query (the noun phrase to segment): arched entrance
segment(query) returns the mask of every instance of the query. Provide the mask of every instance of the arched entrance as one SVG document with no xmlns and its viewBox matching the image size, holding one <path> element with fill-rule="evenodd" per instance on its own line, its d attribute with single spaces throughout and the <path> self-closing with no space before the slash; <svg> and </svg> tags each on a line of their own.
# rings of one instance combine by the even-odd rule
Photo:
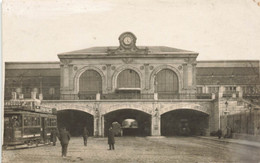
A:
<svg viewBox="0 0 260 163">
<path fill-rule="evenodd" d="M 132 109 L 123 109 L 114 111 L 108 113 L 104 116 L 105 122 L 104 126 L 105 126 L 104 130 L 105 136 L 107 136 L 108 128 L 113 124 L 116 122 L 119 124 L 120 124 L 122 130 L 121 135 L 122 136 L 147 136 L 151 135 L 151 115 L 148 114 L 144 112 Z M 131 122 L 129 123 L 133 122 L 132 127 L 126 127 L 126 121 L 130 122 L 129 121 L 131 118 Z M 128 125 L 130 126 L 132 124 Z"/>
<path fill-rule="evenodd" d="M 93 134 L 93 129 L 94 131 L 93 124 L 93 117 L 91 114 L 81 111 L 69 109 L 67 110 L 62 110 L 57 112 L 57 114 L 58 128 L 65 127 L 69 131 L 72 136 L 81 136 L 83 129 L 83 127 L 87 127 L 91 137 Z"/>
<path fill-rule="evenodd" d="M 171 136 L 175 135 L 182 136 L 203 135 L 205 135 L 207 130 L 209 126 L 209 115 L 205 113 L 198 111 L 190 109 L 178 109 L 176 110 L 170 111 L 165 113 L 161 115 L 161 134 L 164 136 Z"/>
<path fill-rule="evenodd" d="M 102 80 L 101 76 L 97 71 L 93 70 L 87 70 L 80 76 L 79 81 L 79 90 L 78 95 L 79 99 L 95 99 L 97 93 L 102 93 Z"/>
</svg>

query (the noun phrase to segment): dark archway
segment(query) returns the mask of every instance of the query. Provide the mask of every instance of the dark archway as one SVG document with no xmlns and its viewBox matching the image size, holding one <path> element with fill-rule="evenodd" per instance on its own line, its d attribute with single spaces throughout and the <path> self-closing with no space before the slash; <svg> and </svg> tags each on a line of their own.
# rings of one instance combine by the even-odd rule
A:
<svg viewBox="0 0 260 163">
<path fill-rule="evenodd" d="M 132 119 L 136 121 L 138 125 L 137 127 L 129 128 L 121 128 L 122 130 L 122 136 L 147 136 L 151 135 L 151 115 L 141 111 L 130 109 L 121 109 L 123 110 L 119 110 L 108 113 L 104 116 L 105 120 L 105 126 L 104 130 L 105 132 L 105 136 L 107 136 L 108 129 L 112 124 L 113 122 L 117 122 L 122 126 L 123 121 L 127 119 Z"/>
<path fill-rule="evenodd" d="M 188 109 L 177 109 L 179 110 L 175 110 L 162 114 L 161 117 L 161 134 L 164 136 L 171 136 L 175 135 L 184 136 L 201 135 L 205 135 L 207 130 L 209 126 L 209 115 L 205 113 L 199 111 Z"/>
<path fill-rule="evenodd" d="M 90 136 L 93 136 L 93 129 L 94 131 L 93 124 L 93 117 L 92 115 L 82 111 L 74 110 L 60 110 L 62 111 L 58 111 L 57 114 L 58 128 L 65 127 L 66 127 L 72 136 L 81 136 L 83 129 L 83 127 L 87 127 L 88 130 L 90 134 Z"/>
</svg>

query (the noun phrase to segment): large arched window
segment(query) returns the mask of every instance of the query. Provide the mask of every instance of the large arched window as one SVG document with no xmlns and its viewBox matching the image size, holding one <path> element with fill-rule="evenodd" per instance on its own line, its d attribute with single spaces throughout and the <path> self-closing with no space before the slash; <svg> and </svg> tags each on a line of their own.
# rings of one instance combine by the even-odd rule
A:
<svg viewBox="0 0 260 163">
<path fill-rule="evenodd" d="M 102 93 L 102 79 L 100 75 L 97 71 L 93 70 L 87 70 L 80 76 L 79 83 L 79 97 L 80 99 L 84 99 L 95 98 L 95 95 L 98 93 Z"/>
<path fill-rule="evenodd" d="M 129 69 L 127 69 L 123 71 L 118 75 L 117 82 L 117 88 L 140 88 L 140 78 L 138 74 L 138 73 L 133 70 Z"/>
<path fill-rule="evenodd" d="M 178 93 L 178 78 L 176 74 L 176 73 L 169 69 L 164 69 L 158 73 L 157 72 L 155 81 L 156 87 L 156 91 L 159 93 Z"/>
</svg>

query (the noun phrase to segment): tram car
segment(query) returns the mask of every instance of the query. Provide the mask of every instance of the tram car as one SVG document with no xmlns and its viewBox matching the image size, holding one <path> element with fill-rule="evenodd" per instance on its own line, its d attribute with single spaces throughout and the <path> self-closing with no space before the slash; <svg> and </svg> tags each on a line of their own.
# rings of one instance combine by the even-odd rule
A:
<svg viewBox="0 0 260 163">
<path fill-rule="evenodd" d="M 179 128 L 179 135 L 182 136 L 189 136 L 191 131 L 190 132 L 189 121 L 186 119 L 180 119 Z"/>
<path fill-rule="evenodd" d="M 112 125 L 113 131 L 116 137 L 117 136 L 122 136 L 122 132 L 121 125 L 117 122 L 113 122 Z"/>
<path fill-rule="evenodd" d="M 57 123 L 56 108 L 51 108 L 45 107 L 40 105 L 40 100 L 12 100 L 5 102 L 4 109 L 4 142 L 3 147 L 13 146 L 26 145 L 30 146 L 34 144 L 38 147 L 38 144 L 43 144 L 50 143 L 50 139 L 51 131 L 57 129 Z"/>
</svg>

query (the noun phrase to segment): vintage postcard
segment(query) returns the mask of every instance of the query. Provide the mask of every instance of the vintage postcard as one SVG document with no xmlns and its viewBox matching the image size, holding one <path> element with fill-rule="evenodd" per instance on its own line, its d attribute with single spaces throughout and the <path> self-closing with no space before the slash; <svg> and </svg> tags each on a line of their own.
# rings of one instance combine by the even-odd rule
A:
<svg viewBox="0 0 260 163">
<path fill-rule="evenodd" d="M 260 14 L 260 0 L 231 0 L 227 1 L 209 0 L 130 0 L 123 1 L 113 0 L 3 0 L 2 5 L 2 75 L 3 91 L 2 102 L 2 162 L 7 163 L 54 162 L 123 163 L 161 163 L 184 162 L 260 162 Z"/>
</svg>

